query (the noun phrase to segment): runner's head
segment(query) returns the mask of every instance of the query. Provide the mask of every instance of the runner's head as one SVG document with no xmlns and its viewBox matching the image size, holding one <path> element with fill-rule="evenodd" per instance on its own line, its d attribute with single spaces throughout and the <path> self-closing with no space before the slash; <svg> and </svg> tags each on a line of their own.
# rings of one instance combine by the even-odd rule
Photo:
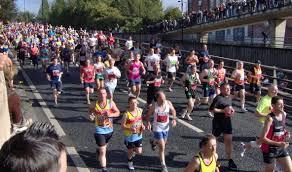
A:
<svg viewBox="0 0 292 172">
<path fill-rule="evenodd" d="M 203 137 L 199 143 L 199 147 L 200 147 L 202 153 L 204 153 L 204 155 L 211 156 L 213 156 L 216 152 L 217 145 L 216 138 L 215 136 L 211 134 L 207 134 L 207 135 Z"/>
<path fill-rule="evenodd" d="M 102 62 L 102 58 L 99 54 L 96 59 L 96 62 Z"/>
<path fill-rule="evenodd" d="M 191 68 L 191 73 L 194 74 L 197 72 L 197 66 L 195 65 L 191 65 L 190 70 Z"/>
<path fill-rule="evenodd" d="M 86 60 L 86 66 L 89 66 L 91 62 L 91 61 L 88 57 Z"/>
<path fill-rule="evenodd" d="M 113 67 L 115 63 L 115 59 L 111 58 L 110 60 L 109 58 L 109 63 L 110 67 Z"/>
<path fill-rule="evenodd" d="M 221 94 L 225 96 L 229 96 L 230 94 L 230 85 L 227 83 L 225 83 L 220 86 Z"/>
<path fill-rule="evenodd" d="M 220 60 L 218 66 L 219 69 L 222 69 L 224 66 L 224 61 L 222 60 Z"/>
<path fill-rule="evenodd" d="M 175 49 L 173 48 L 171 48 L 170 53 L 171 56 L 175 55 Z"/>
<path fill-rule="evenodd" d="M 107 93 L 106 89 L 102 88 L 98 90 L 97 95 L 97 99 L 100 101 L 106 100 L 107 98 Z"/>
<path fill-rule="evenodd" d="M 190 56 L 196 55 L 194 54 L 196 53 L 195 50 L 193 50 L 190 52 Z"/>
<path fill-rule="evenodd" d="M 270 97 L 274 97 L 277 96 L 278 90 L 278 89 L 277 85 L 273 84 L 269 86 L 268 89 L 268 94 Z"/>
<path fill-rule="evenodd" d="M 208 65 L 209 69 L 214 68 L 214 61 L 211 59 L 208 60 Z"/>
<path fill-rule="evenodd" d="M 154 71 L 155 72 L 153 73 L 158 74 L 161 72 L 160 69 L 160 65 L 156 64 L 158 65 L 154 65 L 154 69 L 153 67 Z"/>
<path fill-rule="evenodd" d="M 261 65 L 261 61 L 260 60 L 256 60 L 255 65 L 256 68 L 259 68 Z"/>
<path fill-rule="evenodd" d="M 274 112 L 279 112 L 284 110 L 284 105 L 283 98 L 279 96 L 276 96 L 272 98 L 272 103 L 271 101 Z"/>
<path fill-rule="evenodd" d="M 150 48 L 149 50 L 149 54 L 152 55 L 154 54 L 154 48 Z"/>
<path fill-rule="evenodd" d="M 155 94 L 156 101 L 157 103 L 162 104 L 165 102 L 166 98 L 165 94 L 163 93 L 165 92 L 159 91 Z"/>
<path fill-rule="evenodd" d="M 132 96 L 128 98 L 128 103 L 129 109 L 133 110 L 137 108 L 137 106 L 138 102 L 136 97 L 132 97 Z"/>
<path fill-rule="evenodd" d="M 243 62 L 241 61 L 239 61 L 235 64 L 237 64 L 236 68 L 239 69 L 243 69 Z"/>
<path fill-rule="evenodd" d="M 53 65 L 57 65 L 58 64 L 58 60 L 57 57 L 54 57 L 52 60 Z"/>
<path fill-rule="evenodd" d="M 138 53 L 136 53 L 134 59 L 135 61 L 139 61 L 140 60 L 140 56 L 142 56 Z"/>
</svg>

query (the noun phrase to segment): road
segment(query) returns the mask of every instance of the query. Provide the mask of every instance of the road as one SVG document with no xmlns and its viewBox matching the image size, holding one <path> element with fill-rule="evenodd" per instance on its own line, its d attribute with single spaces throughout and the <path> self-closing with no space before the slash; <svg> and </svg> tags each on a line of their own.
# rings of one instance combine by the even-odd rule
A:
<svg viewBox="0 0 292 172">
<path fill-rule="evenodd" d="M 94 123 L 89 120 L 87 111 L 88 109 L 82 87 L 79 81 L 79 68 L 73 66 L 70 76 L 64 76 L 63 80 L 64 92 L 60 98 L 58 107 L 53 106 L 52 90 L 50 88 L 45 75 L 41 70 L 34 70 L 29 66 L 25 66 L 23 70 L 33 83 L 24 82 L 31 87 L 35 86 L 36 90 L 30 91 L 32 104 L 33 108 L 38 120 L 45 121 L 54 121 L 54 125 L 59 125 L 62 131 L 64 131 L 62 138 L 66 145 L 68 150 L 74 149 L 68 152 L 68 163 L 70 172 L 78 170 L 75 166 L 80 167 L 79 171 L 89 169 L 89 171 L 97 171 L 99 164 L 96 160 L 96 144 L 93 136 L 94 128 Z M 212 119 L 207 115 L 207 106 L 202 105 L 192 113 L 193 121 L 189 121 L 179 122 L 175 128 L 170 128 L 170 134 L 166 150 L 166 162 L 170 172 L 175 172 L 182 171 L 189 161 L 195 154 L 199 150 L 198 145 L 199 141 L 203 134 L 211 132 L 211 123 Z M 240 142 L 247 142 L 255 139 L 255 133 L 259 128 L 257 120 L 253 114 L 255 107 L 255 102 L 248 101 L 247 104 L 248 113 L 236 113 L 232 119 L 233 125 L 233 130 L 234 160 L 238 167 L 238 171 L 260 171 L 263 164 L 260 150 L 254 150 L 246 153 L 245 157 L 241 158 L 240 155 L 241 150 Z M 114 119 L 114 133 L 108 147 L 107 157 L 109 170 L 119 172 L 128 171 L 127 166 L 127 161 L 126 148 L 123 142 L 123 136 L 120 124 L 121 118 Z M 160 165 L 157 153 L 152 151 L 149 141 L 152 135 L 148 130 L 143 135 L 143 155 L 137 155 L 134 159 L 135 171 L 139 172 L 160 171 Z M 166 92 L 167 97 L 174 105 L 178 115 L 181 113 L 186 104 L 186 101 L 183 89 L 179 86 L 175 84 L 173 92 Z M 118 86 L 114 95 L 114 99 L 121 112 L 126 111 L 128 95 L 125 81 L 121 79 L 118 83 Z M 227 162 L 221 137 L 219 140 L 217 150 L 222 167 L 222 171 L 227 171 Z M 146 100 L 146 90 L 144 85 L 140 98 Z M 291 131 L 292 122 L 290 117 L 287 118 L 287 128 Z M 233 101 L 237 111 L 239 109 L 239 101 Z M 144 101 L 140 101 L 139 107 L 144 107 Z M 49 110 L 53 116 L 48 117 L 46 115 Z M 35 97 L 38 92 L 41 97 Z M 203 133 L 197 132 L 201 129 Z M 291 153 L 291 147 L 289 149 Z"/>
</svg>

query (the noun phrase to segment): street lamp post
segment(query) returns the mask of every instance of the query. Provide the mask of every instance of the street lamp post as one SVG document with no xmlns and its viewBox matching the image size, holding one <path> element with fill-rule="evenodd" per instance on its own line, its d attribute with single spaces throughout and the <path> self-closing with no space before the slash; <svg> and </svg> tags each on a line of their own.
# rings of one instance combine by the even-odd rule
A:
<svg viewBox="0 0 292 172">
<path fill-rule="evenodd" d="M 181 3 L 182 20 L 180 21 L 182 21 L 181 24 L 181 44 L 183 44 L 184 35 L 183 31 L 184 25 L 183 27 L 184 23 L 183 16 L 184 15 L 183 10 L 184 1 L 182 0 L 177 1 Z"/>
</svg>

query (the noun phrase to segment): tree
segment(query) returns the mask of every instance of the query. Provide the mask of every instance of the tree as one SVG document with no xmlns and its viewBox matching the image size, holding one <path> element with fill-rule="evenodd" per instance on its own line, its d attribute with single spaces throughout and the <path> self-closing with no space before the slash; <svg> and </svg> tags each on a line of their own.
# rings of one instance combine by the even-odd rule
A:
<svg viewBox="0 0 292 172">
<path fill-rule="evenodd" d="M 40 8 L 38 12 L 38 19 L 42 21 L 43 22 L 48 22 L 49 20 L 50 7 L 49 6 L 48 0 L 42 0 L 42 2 Z"/>
<path fill-rule="evenodd" d="M 30 12 L 26 11 L 24 12 L 18 12 L 17 17 L 16 15 L 16 20 L 19 21 L 24 22 L 28 23 L 26 22 L 31 22 L 35 21 L 36 17 L 36 15 Z"/>
<path fill-rule="evenodd" d="M 7 20 L 5 21 L 13 19 L 16 15 L 17 11 L 15 3 L 15 0 L 0 0 L 0 20 Z"/>
<path fill-rule="evenodd" d="M 168 20 L 178 19 L 182 17 L 182 13 L 180 9 L 177 7 L 174 8 L 170 7 L 171 8 L 167 8 L 165 11 L 165 15 L 164 18 Z"/>
</svg>

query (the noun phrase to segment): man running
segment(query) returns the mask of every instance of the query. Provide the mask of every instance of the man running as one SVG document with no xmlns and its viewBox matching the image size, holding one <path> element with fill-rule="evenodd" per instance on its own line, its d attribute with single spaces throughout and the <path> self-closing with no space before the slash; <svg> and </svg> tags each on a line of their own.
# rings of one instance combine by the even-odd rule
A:
<svg viewBox="0 0 292 172">
<path fill-rule="evenodd" d="M 129 97 L 128 102 L 128 108 L 125 113 L 122 120 L 121 125 L 124 131 L 125 139 L 125 144 L 128 150 L 128 166 L 129 170 L 134 170 L 133 159 L 136 153 L 137 154 L 141 154 L 142 152 L 142 133 L 144 129 L 145 131 L 145 126 L 143 125 L 142 116 L 142 112 L 143 110 L 141 108 L 137 107 L 138 102 L 136 97 Z"/>
<path fill-rule="evenodd" d="M 273 111 L 269 114 L 265 120 L 265 122 L 260 139 L 261 139 L 262 143 L 261 149 L 263 153 L 263 159 L 265 164 L 264 167 L 264 172 L 271 172 L 275 171 L 275 166 L 274 162 L 277 161 L 280 168 L 285 172 L 292 172 L 292 164 L 291 159 L 289 153 L 287 149 L 289 145 L 288 139 L 290 138 L 290 132 L 286 130 L 286 119 L 287 115 L 284 111 L 284 105 L 283 98 L 276 96 L 272 98 L 272 105 Z"/>
<path fill-rule="evenodd" d="M 267 115 L 271 113 L 272 107 L 271 101 L 273 97 L 277 96 L 278 90 L 278 89 L 277 85 L 270 85 L 268 89 L 268 94 L 260 99 L 260 100 L 257 107 L 256 106 L 255 114 L 258 119 L 259 124 L 260 128 L 257 133 L 256 137 L 260 136 L 262 129 L 264 125 L 265 120 L 267 116 Z M 252 148 L 259 148 L 261 144 L 260 140 L 257 139 L 256 141 L 252 141 L 246 144 L 242 143 L 241 143 L 243 146 L 243 151 L 241 154 L 242 158 L 244 155 L 246 150 L 248 150 Z"/>
<path fill-rule="evenodd" d="M 154 48 L 150 48 L 149 54 L 146 58 L 144 62 L 145 64 L 146 67 L 147 65 L 147 72 L 149 73 L 153 73 L 154 69 L 154 66 L 159 65 L 160 65 L 160 60 L 161 60 L 159 56 L 158 55 L 154 53 Z"/>
<path fill-rule="evenodd" d="M 220 86 L 225 83 L 227 83 L 226 73 L 226 69 L 224 67 L 224 61 L 222 60 L 220 60 L 218 65 L 217 72 L 217 76 L 215 80 L 216 88 L 216 95 L 219 95 L 220 93 Z"/>
<path fill-rule="evenodd" d="M 100 89 L 98 92 L 97 101 L 91 104 L 89 108 L 90 118 L 93 121 L 95 121 L 95 131 L 94 135 L 96 142 L 98 146 L 98 150 L 97 154 L 100 165 L 102 169 L 102 172 L 107 172 L 106 161 L 106 151 L 108 143 L 113 133 L 113 123 L 112 118 L 117 117 L 121 114 L 115 103 L 113 100 L 107 99 L 107 93 L 105 89 Z"/>
<path fill-rule="evenodd" d="M 156 101 L 154 98 L 155 98 L 155 94 L 159 91 L 161 86 L 164 82 L 163 77 L 162 79 L 160 67 L 161 66 L 157 65 L 155 66 L 154 67 L 154 73 L 149 73 L 146 78 L 147 90 L 147 110 L 152 104 L 153 100 Z"/>
<path fill-rule="evenodd" d="M 111 58 L 110 60 L 109 58 L 109 64 L 110 66 L 104 70 L 105 83 L 105 87 L 109 95 L 110 99 L 113 99 L 113 95 L 116 87 L 117 85 L 117 79 L 121 77 L 121 73 L 119 69 L 118 68 L 114 66 L 115 62 L 115 60 Z"/>
<path fill-rule="evenodd" d="M 232 148 L 233 150 L 232 141 L 232 128 L 231 117 L 234 113 L 234 110 L 232 106 L 232 102 L 230 96 L 230 88 L 229 84 L 225 83 L 219 88 L 221 89 L 221 93 L 215 97 L 209 109 L 209 111 L 213 112 L 214 113 L 214 117 L 212 123 L 212 132 L 215 137 L 219 137 L 222 133 L 223 134 L 225 147 L 225 151 L 227 155 L 228 160 L 228 167 L 230 170 L 234 170 L 238 169 L 232 158 Z"/>
<path fill-rule="evenodd" d="M 195 156 L 192 159 L 188 164 L 184 171 L 185 172 L 193 172 L 197 171 L 204 172 L 219 172 L 219 168 L 217 166 L 218 155 L 216 152 L 217 145 L 216 138 L 216 137 L 210 134 L 209 134 L 202 138 L 202 139 L 199 144 L 200 150 L 200 152 Z"/>
<path fill-rule="evenodd" d="M 168 89 L 171 93 L 173 91 L 172 88 L 172 86 L 176 78 L 176 72 L 178 68 L 179 63 L 178 58 L 175 54 L 175 49 L 171 49 L 170 53 L 166 58 L 164 61 L 166 65 L 166 70 L 168 75 L 169 83 Z"/>
<path fill-rule="evenodd" d="M 234 81 L 234 97 L 237 97 L 238 95 L 239 94 L 241 106 L 241 111 L 243 112 L 247 112 L 247 109 L 245 107 L 245 81 L 246 79 L 242 61 L 238 61 L 240 62 L 237 62 L 237 66 L 235 70 L 233 72 L 231 76 L 231 77 Z"/>
<path fill-rule="evenodd" d="M 103 74 L 105 67 L 104 63 L 102 62 L 102 58 L 103 57 L 99 56 L 95 58 L 96 62 L 94 65 L 95 69 L 95 79 L 97 90 L 101 89 L 99 88 L 104 88 L 104 76 Z"/>
<path fill-rule="evenodd" d="M 83 84 L 86 94 L 87 105 L 88 104 L 90 104 L 90 93 L 93 93 L 94 91 L 95 72 L 95 68 L 94 67 L 91 63 L 90 59 L 87 59 L 86 62 L 85 66 L 83 66 L 80 70 L 80 78 L 81 84 Z"/>
<path fill-rule="evenodd" d="M 256 102 L 258 103 L 261 97 L 261 85 L 262 75 L 261 62 L 258 60 L 257 60 L 254 67 L 251 70 L 248 75 L 250 86 L 250 91 L 252 95 L 253 93 L 256 97 Z"/>
<path fill-rule="evenodd" d="M 153 126 L 152 132 L 153 130 L 154 136 L 154 140 L 151 141 L 152 149 L 155 150 L 157 144 L 159 147 L 159 155 L 161 163 L 161 171 L 164 172 L 168 172 L 167 167 L 165 161 L 165 150 L 168 136 L 170 121 L 169 122 L 170 114 L 173 116 L 172 124 L 172 128 L 176 126 L 176 112 L 171 102 L 167 100 L 166 99 L 165 95 L 162 91 L 158 91 L 155 96 L 156 100 L 155 104 L 151 106 L 146 116 L 147 125 L 147 129 L 151 131 L 151 125 L 150 118 L 153 114 L 154 117 Z"/>
<path fill-rule="evenodd" d="M 141 88 L 141 76 L 140 71 L 142 71 L 142 75 L 145 75 L 146 72 L 143 64 L 140 60 L 140 54 L 135 54 L 134 60 L 130 61 L 127 67 L 128 75 L 129 87 L 131 87 L 132 92 L 136 98 L 139 97 Z"/>
<path fill-rule="evenodd" d="M 200 75 L 200 79 L 202 83 L 203 87 L 203 94 L 204 98 L 202 99 L 202 103 L 206 104 L 211 103 L 216 95 L 215 92 L 215 80 L 217 75 L 217 71 L 214 67 L 214 61 L 210 59 L 208 62 L 208 69 L 204 69 Z M 212 117 L 213 117 L 213 114 L 210 112 L 208 112 L 209 116 Z"/>
<path fill-rule="evenodd" d="M 52 64 L 48 67 L 46 71 L 47 75 L 47 78 L 50 83 L 52 88 L 53 88 L 53 96 L 56 107 L 58 103 L 57 99 L 59 94 L 60 95 L 61 94 L 62 84 L 61 79 L 63 72 L 62 68 L 60 64 L 58 64 L 58 60 L 55 56 L 52 60 Z"/>
<path fill-rule="evenodd" d="M 191 112 L 192 113 L 194 106 L 195 103 L 199 103 L 200 99 L 199 100 L 199 95 L 197 91 L 197 86 L 202 83 L 201 82 L 199 78 L 199 74 L 197 73 L 197 69 L 196 65 L 191 65 L 190 69 L 191 73 L 190 74 L 186 74 L 185 81 L 185 94 L 188 101 L 187 108 L 186 108 L 181 116 L 183 118 L 187 117 L 187 119 L 191 121 L 192 119 L 190 116 Z"/>
</svg>

